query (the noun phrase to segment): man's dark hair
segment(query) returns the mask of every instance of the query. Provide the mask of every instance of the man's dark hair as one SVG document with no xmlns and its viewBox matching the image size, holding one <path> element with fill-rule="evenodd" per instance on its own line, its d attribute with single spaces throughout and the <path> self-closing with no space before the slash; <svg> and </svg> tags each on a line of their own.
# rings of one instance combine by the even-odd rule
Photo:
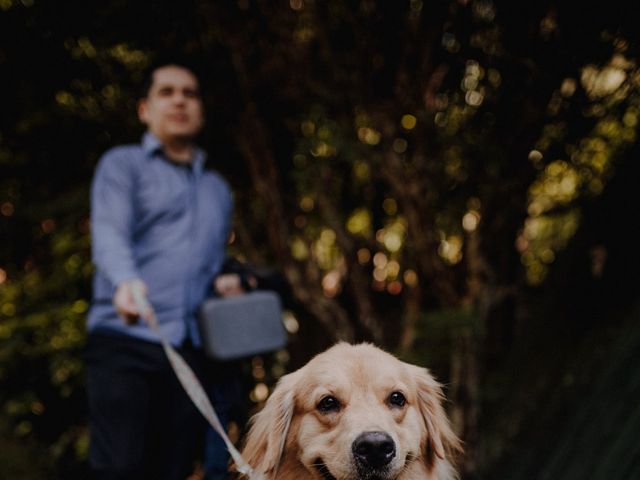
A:
<svg viewBox="0 0 640 480">
<path fill-rule="evenodd" d="M 192 73 L 197 79 L 200 90 L 202 90 L 202 82 L 198 66 L 193 62 L 188 61 L 183 58 L 164 57 L 154 61 L 145 69 L 139 93 L 140 98 L 146 98 L 148 95 L 153 83 L 153 75 L 157 70 L 165 67 L 174 66 L 184 69 Z"/>
</svg>

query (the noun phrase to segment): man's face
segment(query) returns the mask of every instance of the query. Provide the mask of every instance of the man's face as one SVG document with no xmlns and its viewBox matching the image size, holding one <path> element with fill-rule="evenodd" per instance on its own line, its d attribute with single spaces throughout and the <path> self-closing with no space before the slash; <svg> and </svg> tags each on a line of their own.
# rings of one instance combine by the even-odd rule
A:
<svg viewBox="0 0 640 480">
<path fill-rule="evenodd" d="M 187 69 L 177 66 L 165 66 L 153 71 L 152 84 L 146 97 L 140 101 L 138 109 L 139 118 L 162 143 L 169 143 L 177 140 L 182 141 L 192 141 L 200 131 L 204 122 L 203 108 L 200 96 L 198 82 L 195 76 Z"/>
</svg>

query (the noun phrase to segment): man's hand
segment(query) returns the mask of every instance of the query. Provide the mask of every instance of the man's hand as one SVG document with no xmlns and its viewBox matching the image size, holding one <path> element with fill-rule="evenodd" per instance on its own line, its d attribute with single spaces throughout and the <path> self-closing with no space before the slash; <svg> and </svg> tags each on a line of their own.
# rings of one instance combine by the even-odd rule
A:
<svg viewBox="0 0 640 480">
<path fill-rule="evenodd" d="M 146 285 L 140 279 L 133 279 L 119 284 L 113 298 L 113 303 L 117 312 L 122 318 L 126 325 L 136 324 L 140 316 L 140 313 L 134 301 L 132 293 L 132 288 L 140 288 L 146 297 L 147 291 Z"/>
<path fill-rule="evenodd" d="M 244 293 L 244 289 L 242 287 L 240 275 L 233 273 L 229 274 L 224 274 L 220 275 L 215 279 L 214 284 L 214 289 L 220 296 L 225 297 L 233 296 L 238 295 Z"/>
</svg>

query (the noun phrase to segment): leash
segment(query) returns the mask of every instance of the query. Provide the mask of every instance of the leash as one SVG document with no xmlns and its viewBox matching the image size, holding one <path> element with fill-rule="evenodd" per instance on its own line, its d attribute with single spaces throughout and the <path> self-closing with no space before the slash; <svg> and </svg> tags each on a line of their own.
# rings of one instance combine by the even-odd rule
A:
<svg viewBox="0 0 640 480">
<path fill-rule="evenodd" d="M 235 463 L 235 467 L 238 472 L 244 475 L 250 480 L 264 480 L 262 475 L 254 471 L 251 467 L 243 458 L 228 437 L 204 389 L 193 371 L 182 357 L 162 335 L 154 310 L 143 292 L 140 284 L 134 282 L 131 290 L 133 298 L 141 317 L 145 318 L 151 329 L 158 334 L 163 348 L 174 371 L 184 389 L 194 404 L 212 427 L 222 438 L 229 452 Z"/>
</svg>

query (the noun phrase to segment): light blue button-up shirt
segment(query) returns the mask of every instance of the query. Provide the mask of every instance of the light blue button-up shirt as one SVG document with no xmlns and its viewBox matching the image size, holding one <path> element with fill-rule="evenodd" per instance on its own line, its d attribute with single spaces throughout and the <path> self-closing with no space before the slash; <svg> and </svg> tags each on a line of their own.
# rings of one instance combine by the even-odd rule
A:
<svg viewBox="0 0 640 480">
<path fill-rule="evenodd" d="M 157 138 L 147 132 L 141 144 L 116 147 L 105 153 L 99 162 L 93 180 L 91 196 L 92 256 L 96 268 L 93 285 L 93 300 L 88 319 L 88 331 L 109 330 L 156 342 L 159 338 L 143 321 L 128 327 L 117 314 L 112 303 L 116 286 L 123 281 L 139 278 L 147 285 L 149 300 L 155 310 L 163 335 L 174 345 L 181 345 L 188 337 L 196 346 L 201 343 L 196 321 L 197 308 L 212 288 L 213 279 L 219 272 L 225 257 L 225 247 L 231 230 L 232 198 L 230 187 L 217 173 L 203 169 L 206 154 L 201 150 L 195 149 L 191 164 L 179 165 L 167 159 Z"/>
</svg>

